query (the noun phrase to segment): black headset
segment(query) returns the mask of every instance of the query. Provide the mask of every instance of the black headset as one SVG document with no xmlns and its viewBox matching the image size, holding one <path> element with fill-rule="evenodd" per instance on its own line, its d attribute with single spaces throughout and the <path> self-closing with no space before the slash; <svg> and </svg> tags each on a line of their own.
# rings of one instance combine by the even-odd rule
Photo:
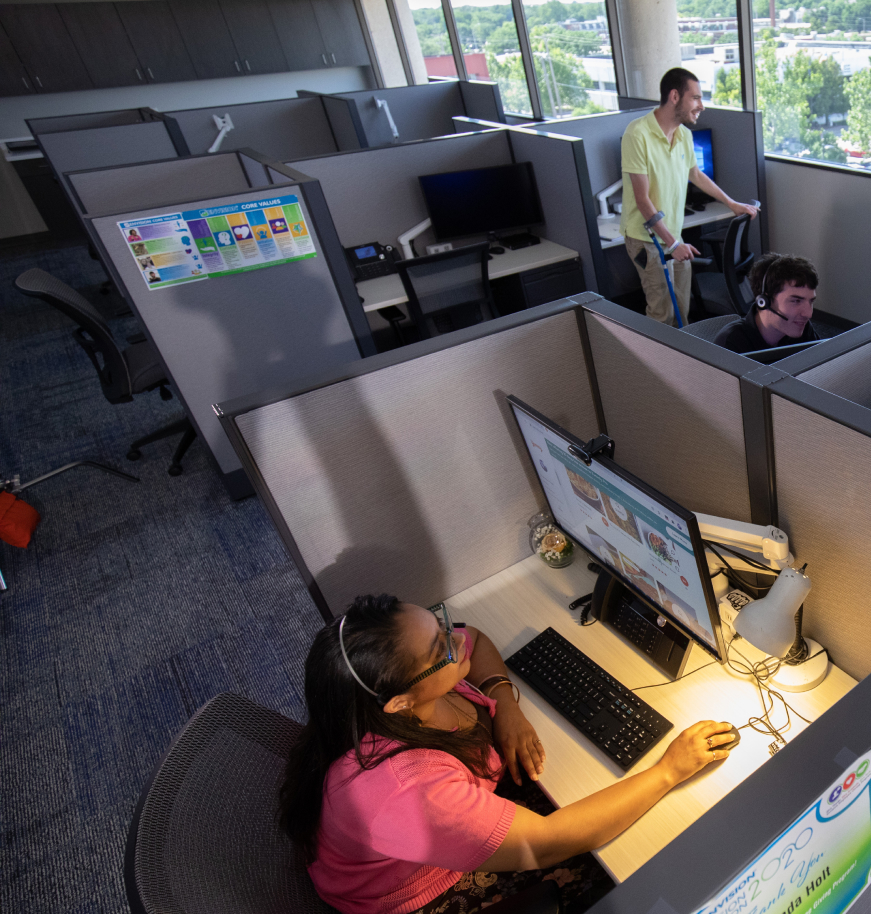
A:
<svg viewBox="0 0 871 914">
<path fill-rule="evenodd" d="M 774 314 L 784 320 L 789 320 L 786 316 L 774 309 L 772 297 L 765 291 L 767 276 L 771 268 L 783 258 L 777 256 L 767 267 L 762 280 L 760 294 L 755 298 L 755 303 L 758 310 L 769 310 Z"/>
</svg>

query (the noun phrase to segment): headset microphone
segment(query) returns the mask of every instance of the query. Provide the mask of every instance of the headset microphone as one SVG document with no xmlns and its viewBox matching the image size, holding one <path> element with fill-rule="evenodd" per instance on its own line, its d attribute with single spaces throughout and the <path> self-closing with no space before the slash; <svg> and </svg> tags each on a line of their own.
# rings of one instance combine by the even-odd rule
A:
<svg viewBox="0 0 871 914">
<path fill-rule="evenodd" d="M 766 269 L 761 285 L 761 290 L 755 301 L 758 310 L 769 310 L 781 319 L 788 320 L 786 316 L 774 309 L 772 297 L 765 291 L 767 277 L 770 270 L 781 258 L 775 258 Z"/>
</svg>

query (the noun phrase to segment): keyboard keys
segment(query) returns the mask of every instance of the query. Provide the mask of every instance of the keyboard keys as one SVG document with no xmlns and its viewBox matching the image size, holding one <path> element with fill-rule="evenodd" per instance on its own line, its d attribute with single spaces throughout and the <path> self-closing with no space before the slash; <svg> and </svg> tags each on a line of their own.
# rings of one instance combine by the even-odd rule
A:
<svg viewBox="0 0 871 914">
<path fill-rule="evenodd" d="M 673 727 L 671 723 L 554 630 L 548 628 L 504 662 L 525 680 L 620 767 L 627 771 Z"/>
</svg>

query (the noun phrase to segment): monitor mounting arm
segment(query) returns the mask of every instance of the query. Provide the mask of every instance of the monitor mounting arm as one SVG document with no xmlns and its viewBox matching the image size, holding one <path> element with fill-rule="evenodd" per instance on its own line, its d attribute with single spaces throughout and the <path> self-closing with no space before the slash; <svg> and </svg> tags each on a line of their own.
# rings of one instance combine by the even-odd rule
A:
<svg viewBox="0 0 871 914">
<path fill-rule="evenodd" d="M 572 444 L 568 445 L 568 449 L 569 453 L 581 460 L 585 465 L 589 466 L 595 456 L 601 453 L 613 460 L 615 447 L 614 441 L 605 435 L 600 435 L 581 446 L 577 446 Z"/>
</svg>

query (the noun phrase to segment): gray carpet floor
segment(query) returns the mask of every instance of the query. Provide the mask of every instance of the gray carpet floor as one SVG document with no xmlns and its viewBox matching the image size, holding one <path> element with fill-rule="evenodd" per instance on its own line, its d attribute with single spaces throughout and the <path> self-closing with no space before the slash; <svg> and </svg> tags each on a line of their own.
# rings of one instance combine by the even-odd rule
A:
<svg viewBox="0 0 871 914">
<path fill-rule="evenodd" d="M 178 401 L 163 402 L 156 391 L 114 407 L 104 399 L 93 366 L 73 339 L 71 322 L 43 303 L 20 295 L 11 283 L 16 274 L 38 265 L 80 290 L 106 315 L 119 340 L 139 330 L 132 316 L 117 316 L 121 301 L 97 292 L 105 275 L 83 247 L 45 248 L 32 246 L 0 250 L 0 478 L 31 479 L 76 459 L 96 459 L 141 477 L 137 485 L 89 468 L 77 468 L 25 491 L 23 498 L 43 516 L 30 547 L 20 550 L 0 541 L 0 566 L 9 588 L 0 598 L 0 911 L 42 913 L 128 912 L 122 879 L 122 858 L 127 829 L 142 784 L 169 742 L 196 708 L 220 691 L 235 691 L 297 719 L 303 719 L 302 667 L 311 639 L 323 623 L 264 509 L 255 498 L 232 502 L 205 450 L 196 442 L 185 458 L 183 476 L 171 478 L 166 471 L 177 440 L 169 439 L 145 447 L 137 464 L 124 459 L 130 441 L 181 416 Z"/>
</svg>

